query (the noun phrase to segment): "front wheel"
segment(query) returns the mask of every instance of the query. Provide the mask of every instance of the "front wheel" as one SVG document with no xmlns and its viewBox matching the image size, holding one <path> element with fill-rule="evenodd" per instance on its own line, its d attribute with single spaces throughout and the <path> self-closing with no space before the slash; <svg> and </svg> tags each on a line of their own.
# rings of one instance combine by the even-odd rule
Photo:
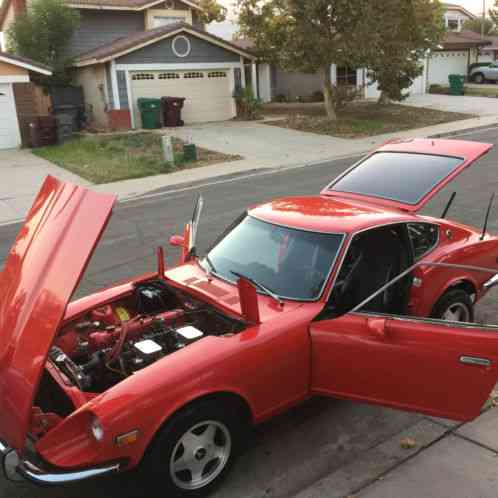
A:
<svg viewBox="0 0 498 498">
<path fill-rule="evenodd" d="M 478 73 L 473 76 L 473 81 L 478 84 L 483 84 L 485 81 L 484 75 L 482 73 Z"/>
<path fill-rule="evenodd" d="M 142 470 L 153 479 L 154 483 L 177 495 L 186 496 L 203 496 L 216 487 L 228 471 L 240 449 L 243 434 L 242 417 L 237 417 L 230 406 L 205 402 L 188 407 L 175 415 L 158 435 L 142 465 Z"/>
<path fill-rule="evenodd" d="M 474 320 L 474 310 L 472 301 L 468 293 L 461 289 L 455 289 L 447 292 L 439 299 L 433 309 L 432 317 L 438 319 L 454 322 L 472 323 Z"/>
</svg>

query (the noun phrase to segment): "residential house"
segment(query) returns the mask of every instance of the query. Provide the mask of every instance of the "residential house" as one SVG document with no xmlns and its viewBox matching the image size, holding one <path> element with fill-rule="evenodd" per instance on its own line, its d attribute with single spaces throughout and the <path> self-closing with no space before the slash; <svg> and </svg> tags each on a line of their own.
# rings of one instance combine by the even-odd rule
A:
<svg viewBox="0 0 498 498">
<path fill-rule="evenodd" d="M 479 60 L 480 49 L 491 43 L 487 40 L 482 40 L 479 34 L 463 30 L 465 21 L 477 18 L 470 12 L 457 4 L 443 3 L 445 25 L 448 31 L 443 41 L 438 49 L 428 54 L 421 62 L 424 66 L 422 75 L 414 81 L 413 85 L 408 91 L 413 95 L 425 93 L 432 84 L 448 84 L 448 76 L 453 73 L 466 75 L 470 64 Z M 315 93 L 322 90 L 322 77 L 318 74 L 311 74 L 286 71 L 274 65 L 258 64 L 258 92 L 261 99 L 265 102 L 276 100 L 283 100 L 294 101 L 304 98 L 309 98 Z M 342 85 L 357 86 L 361 91 L 364 98 L 377 98 L 380 94 L 376 84 L 371 84 L 368 77 L 368 70 L 364 68 L 351 68 L 332 64 L 331 69 L 332 84 Z M 250 40 L 235 40 L 236 44 L 247 49 L 251 49 L 253 45 Z"/>
<path fill-rule="evenodd" d="M 138 128 L 142 125 L 136 101 L 140 98 L 169 96 L 186 98 L 183 116 L 186 123 L 227 120 L 236 116 L 236 106 L 233 96 L 236 86 L 245 86 L 244 65 L 254 63 L 255 57 L 250 52 L 207 32 L 200 19 L 201 9 L 195 1 L 189 0 L 67 0 L 67 5 L 79 11 L 81 16 L 80 28 L 75 32 L 68 50 L 74 61 L 74 82 L 83 87 L 86 102 L 89 108 L 92 120 L 97 127 Z M 5 32 L 16 15 L 29 7 L 29 0 L 4 0 L 0 13 L 0 30 Z M 255 65 L 250 77 L 256 81 Z"/>
</svg>

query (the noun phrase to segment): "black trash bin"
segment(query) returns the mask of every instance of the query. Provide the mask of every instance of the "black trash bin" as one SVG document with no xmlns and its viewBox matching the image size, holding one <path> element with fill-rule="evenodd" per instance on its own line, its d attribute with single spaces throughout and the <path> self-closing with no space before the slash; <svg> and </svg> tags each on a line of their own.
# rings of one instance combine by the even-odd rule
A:
<svg viewBox="0 0 498 498">
<path fill-rule="evenodd" d="M 29 124 L 30 130 L 30 136 L 31 148 L 36 148 L 57 144 L 57 123 L 54 117 L 50 116 L 38 116 Z"/>
<path fill-rule="evenodd" d="M 163 120 L 164 126 L 169 127 L 174 127 L 183 126 L 184 122 L 182 119 L 182 110 L 186 99 L 177 97 L 162 97 L 161 99 L 163 114 Z"/>
</svg>

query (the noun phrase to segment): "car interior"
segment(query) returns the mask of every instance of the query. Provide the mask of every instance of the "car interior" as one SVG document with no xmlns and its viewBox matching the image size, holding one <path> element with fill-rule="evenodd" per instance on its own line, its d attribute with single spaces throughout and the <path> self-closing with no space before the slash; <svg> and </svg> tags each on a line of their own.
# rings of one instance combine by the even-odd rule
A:
<svg viewBox="0 0 498 498">
<path fill-rule="evenodd" d="M 395 225 L 371 230 L 358 234 L 351 243 L 339 274 L 328 305 L 333 308 L 337 314 L 342 314 L 353 309 L 362 302 L 413 264 L 413 253 L 405 225 Z M 408 275 L 366 304 L 361 311 L 401 315 L 406 315 L 409 296 L 409 292 L 412 282 L 412 276 Z"/>
</svg>

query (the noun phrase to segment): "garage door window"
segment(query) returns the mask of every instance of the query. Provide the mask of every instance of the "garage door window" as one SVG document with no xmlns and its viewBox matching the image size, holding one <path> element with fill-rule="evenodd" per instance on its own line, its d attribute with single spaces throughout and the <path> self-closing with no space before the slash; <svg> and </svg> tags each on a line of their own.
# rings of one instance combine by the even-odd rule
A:
<svg viewBox="0 0 498 498">
<path fill-rule="evenodd" d="M 180 79 L 180 75 L 177 73 L 160 73 L 158 77 L 159 80 L 178 79 Z"/>
<path fill-rule="evenodd" d="M 208 78 L 226 78 L 228 73 L 220 71 L 215 71 L 213 72 L 209 72 L 208 74 Z"/>
<path fill-rule="evenodd" d="M 200 72 L 189 72 L 184 74 L 184 78 L 187 79 L 197 79 L 204 78 L 204 73 Z"/>
<path fill-rule="evenodd" d="M 155 75 L 151 73 L 137 73 L 132 76 L 132 80 L 153 80 L 155 79 Z"/>
</svg>

